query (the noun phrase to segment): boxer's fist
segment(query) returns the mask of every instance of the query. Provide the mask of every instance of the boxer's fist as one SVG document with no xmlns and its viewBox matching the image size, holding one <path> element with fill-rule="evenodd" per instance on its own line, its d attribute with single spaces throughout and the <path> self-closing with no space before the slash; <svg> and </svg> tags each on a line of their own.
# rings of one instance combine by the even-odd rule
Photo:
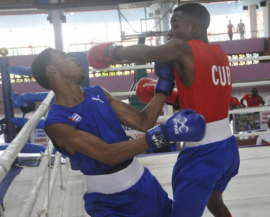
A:
<svg viewBox="0 0 270 217">
<path fill-rule="evenodd" d="M 150 102 L 154 95 L 154 91 L 156 84 L 156 80 L 151 79 L 147 78 L 143 78 L 138 81 L 136 91 L 136 95 L 139 101 L 146 104 Z"/>
<path fill-rule="evenodd" d="M 203 116 L 190 109 L 186 109 L 176 113 L 168 119 L 165 123 L 158 126 L 149 130 L 146 134 L 146 139 L 149 146 L 151 148 L 157 149 L 166 146 L 171 142 L 188 141 L 198 141 L 202 140 L 205 134 L 206 126 L 205 120 Z"/>
<path fill-rule="evenodd" d="M 154 66 L 155 70 L 155 73 L 158 78 L 157 83 L 155 90 L 156 93 L 161 92 L 165 94 L 166 96 L 170 96 L 171 95 L 175 84 L 174 83 L 175 78 L 174 75 L 173 66 L 171 62 L 156 62 Z"/>
<path fill-rule="evenodd" d="M 103 43 L 105 44 L 100 44 L 95 46 L 91 48 L 88 54 L 88 57 L 89 63 L 93 68 L 100 69 L 109 67 L 113 62 L 114 60 L 118 61 L 122 61 L 114 56 L 116 50 L 122 46 L 117 46 L 116 44 L 112 43 Z"/>
<path fill-rule="evenodd" d="M 156 84 L 157 86 L 157 81 L 149 78 L 143 78 L 138 81 L 136 91 L 136 95 L 139 101 L 143 103 L 147 104 L 150 102 L 154 95 Z M 173 90 L 172 94 L 166 98 L 166 102 L 170 104 L 177 105 L 178 92 L 177 90 Z"/>
</svg>

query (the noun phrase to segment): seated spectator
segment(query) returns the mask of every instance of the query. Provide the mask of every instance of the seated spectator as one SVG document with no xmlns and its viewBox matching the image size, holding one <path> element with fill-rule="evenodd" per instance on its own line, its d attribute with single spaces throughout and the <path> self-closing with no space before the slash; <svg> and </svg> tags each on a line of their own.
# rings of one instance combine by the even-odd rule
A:
<svg viewBox="0 0 270 217">
<path fill-rule="evenodd" d="M 265 103 L 265 102 L 261 96 L 259 96 L 257 88 L 254 87 L 251 92 L 253 94 L 247 94 L 241 99 L 241 103 L 243 107 L 246 107 L 243 103 L 244 100 L 246 100 L 248 108 L 249 107 L 255 107 L 260 105 L 260 104 L 264 105 Z"/>
<path fill-rule="evenodd" d="M 267 122 L 268 128 L 268 130 L 269 134 L 264 135 L 260 135 L 257 139 L 256 145 L 260 145 L 270 143 L 270 116 L 269 114 Z"/>
<path fill-rule="evenodd" d="M 238 99 L 236 97 L 232 97 L 231 95 L 230 106 L 230 110 L 234 109 L 235 108 L 241 108 L 242 106 Z"/>
<path fill-rule="evenodd" d="M 231 110 L 235 108 L 242 107 L 239 101 L 236 97 L 232 97 L 231 95 L 230 104 L 230 110 Z M 233 121 L 233 116 L 231 113 L 229 117 L 229 122 Z"/>
</svg>

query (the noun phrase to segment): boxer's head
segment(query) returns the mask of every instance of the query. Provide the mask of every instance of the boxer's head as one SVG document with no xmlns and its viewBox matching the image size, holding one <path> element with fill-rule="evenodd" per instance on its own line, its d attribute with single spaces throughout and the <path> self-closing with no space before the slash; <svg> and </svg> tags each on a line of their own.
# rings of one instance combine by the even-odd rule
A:
<svg viewBox="0 0 270 217">
<path fill-rule="evenodd" d="M 206 8 L 203 6 L 199 4 L 195 3 L 187 3 L 189 4 L 184 4 L 174 9 L 173 14 L 170 21 L 171 25 L 171 28 L 168 34 L 169 39 L 173 39 L 176 38 L 181 39 L 185 41 L 196 39 L 200 40 L 202 37 L 206 37 L 207 35 L 207 29 L 210 23 L 210 15 Z"/>
<path fill-rule="evenodd" d="M 53 84 L 58 82 L 56 81 L 60 79 L 65 80 L 70 83 L 75 83 L 80 84 L 82 80 L 83 80 L 85 76 L 84 74 L 84 70 L 77 61 L 73 58 L 69 57 L 66 53 L 50 48 L 48 48 L 40 53 L 34 60 L 32 64 L 31 69 L 33 75 L 37 82 L 44 88 L 49 90 L 54 89 Z"/>
<path fill-rule="evenodd" d="M 268 128 L 270 129 L 270 116 L 269 114 L 267 121 Z"/>
</svg>

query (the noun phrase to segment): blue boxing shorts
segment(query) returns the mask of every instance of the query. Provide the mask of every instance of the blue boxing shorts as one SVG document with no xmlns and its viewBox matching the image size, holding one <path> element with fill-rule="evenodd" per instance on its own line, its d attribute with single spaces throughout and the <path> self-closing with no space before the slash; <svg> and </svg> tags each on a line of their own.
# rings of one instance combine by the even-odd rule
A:
<svg viewBox="0 0 270 217">
<path fill-rule="evenodd" d="M 213 189 L 219 192 L 223 192 L 226 188 L 231 178 L 238 173 L 239 165 L 240 161 L 238 148 L 236 140 L 234 136 L 231 136 L 224 140 L 194 147 L 185 147 L 180 153 L 173 170 L 172 184 L 173 188 L 174 198 L 172 209 L 171 217 L 201 217 L 207 204 Z"/>
<path fill-rule="evenodd" d="M 168 217 L 170 216 L 172 201 L 168 198 L 168 194 L 164 190 L 156 179 L 147 168 L 145 168 L 140 164 L 136 158 L 134 158 L 133 163 L 123 170 L 112 174 L 95 176 L 86 176 L 87 192 L 84 196 L 85 206 L 86 212 L 92 217 Z"/>
</svg>

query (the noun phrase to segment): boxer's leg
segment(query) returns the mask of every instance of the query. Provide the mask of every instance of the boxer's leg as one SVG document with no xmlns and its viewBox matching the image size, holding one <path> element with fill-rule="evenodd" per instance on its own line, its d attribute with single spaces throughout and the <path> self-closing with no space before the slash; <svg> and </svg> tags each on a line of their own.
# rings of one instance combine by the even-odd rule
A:
<svg viewBox="0 0 270 217">
<path fill-rule="evenodd" d="M 224 203 L 223 200 L 222 196 L 223 192 L 218 192 L 214 190 L 213 190 L 207 205 L 207 207 L 212 214 L 216 217 L 229 217 L 230 215 L 230 213 L 228 209 Z"/>
<path fill-rule="evenodd" d="M 173 185 L 174 199 L 171 217 L 201 217 L 211 195 L 213 190 L 225 189 L 229 180 L 227 179 L 226 172 L 232 167 L 233 157 L 232 153 L 236 151 L 233 143 L 234 137 L 231 138 L 218 142 L 191 148 L 184 148 L 181 152 L 173 170 L 173 176 L 172 183 Z"/>
<path fill-rule="evenodd" d="M 207 206 L 210 212 L 216 217 L 231 217 L 230 212 L 226 206 L 223 201 L 222 195 L 232 177 L 234 177 L 238 172 L 240 161 L 239 152 L 238 148 L 237 143 L 234 137 L 233 137 L 229 139 L 230 141 L 230 149 L 231 161 L 231 165 L 227 171 L 225 171 L 221 178 L 217 181 L 214 189 L 208 202 Z"/>
</svg>

